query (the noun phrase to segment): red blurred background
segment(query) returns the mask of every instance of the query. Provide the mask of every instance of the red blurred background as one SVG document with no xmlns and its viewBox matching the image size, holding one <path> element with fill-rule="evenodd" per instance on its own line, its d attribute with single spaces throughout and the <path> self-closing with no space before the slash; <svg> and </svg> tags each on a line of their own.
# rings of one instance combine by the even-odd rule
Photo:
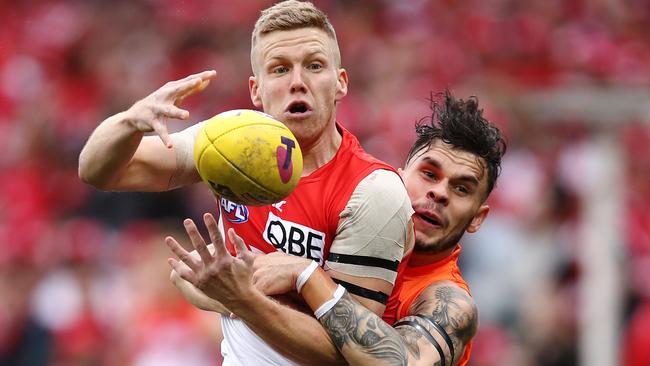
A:
<svg viewBox="0 0 650 366">
<path fill-rule="evenodd" d="M 473 0 L 460 2 L 448 0 L 363 1 L 323 0 L 314 2 L 328 13 L 338 33 L 343 62 L 350 75 L 350 93 L 339 107 L 339 120 L 356 134 L 369 152 L 399 167 L 414 137 L 413 122 L 428 115 L 429 94 L 449 88 L 459 97 L 477 95 L 488 117 L 503 130 L 509 142 L 502 175 L 490 202 L 493 209 L 480 233 L 466 238 L 462 267 L 479 305 L 481 321 L 471 365 L 650 365 L 650 161 L 650 3 L 646 0 Z M 181 231 L 181 220 L 215 208 L 206 187 L 199 186 L 158 194 L 98 192 L 77 179 L 77 156 L 90 133 L 102 119 L 126 108 L 167 81 L 206 69 L 217 69 L 219 78 L 201 94 L 186 101 L 193 123 L 228 109 L 252 108 L 248 94 L 250 32 L 260 10 L 272 4 L 268 1 L 199 1 L 173 0 L 99 1 L 28 0 L 0 3 L 0 230 L 0 365 L 213 365 L 219 362 L 213 316 L 186 305 L 168 280 L 167 253 L 161 237 Z M 182 130 L 182 122 L 170 122 L 170 130 Z"/>
</svg>

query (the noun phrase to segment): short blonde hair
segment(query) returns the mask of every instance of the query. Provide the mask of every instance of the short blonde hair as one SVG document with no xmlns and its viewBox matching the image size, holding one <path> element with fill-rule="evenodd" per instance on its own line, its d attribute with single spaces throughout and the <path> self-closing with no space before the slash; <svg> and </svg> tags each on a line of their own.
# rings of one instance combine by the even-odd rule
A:
<svg viewBox="0 0 650 366">
<path fill-rule="evenodd" d="M 251 40 L 251 65 L 253 65 L 253 53 L 256 45 L 260 37 L 266 34 L 276 31 L 286 31 L 304 28 L 315 28 L 323 31 L 334 41 L 335 49 L 335 58 L 339 68 L 341 64 L 341 58 L 335 31 L 326 14 L 311 3 L 306 1 L 289 0 L 278 3 L 262 11 L 260 16 L 256 21 Z"/>
</svg>

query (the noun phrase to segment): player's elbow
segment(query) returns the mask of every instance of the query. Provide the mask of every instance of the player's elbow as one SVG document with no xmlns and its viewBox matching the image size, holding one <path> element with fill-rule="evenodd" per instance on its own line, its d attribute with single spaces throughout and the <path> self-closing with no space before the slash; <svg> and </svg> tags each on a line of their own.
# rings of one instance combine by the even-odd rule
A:
<svg viewBox="0 0 650 366">
<path fill-rule="evenodd" d="M 85 183 L 94 186 L 98 189 L 97 185 L 98 183 L 94 177 L 89 171 L 89 170 L 86 163 L 85 165 L 80 158 L 78 169 L 78 175 L 80 179 L 81 180 Z"/>
<path fill-rule="evenodd" d="M 475 302 L 470 296 L 458 297 L 455 302 L 455 308 L 449 310 L 449 317 L 456 320 L 454 322 L 456 329 L 456 334 L 463 344 L 467 344 L 477 333 L 479 322 L 479 317 L 478 308 Z"/>
<path fill-rule="evenodd" d="M 101 190 L 106 190 L 108 189 L 105 184 L 94 175 L 93 175 L 88 167 L 80 162 L 78 170 L 78 175 L 81 180 L 85 183 L 94 187 Z"/>
<path fill-rule="evenodd" d="M 85 183 L 94 186 L 98 183 L 94 175 L 92 174 L 91 165 L 88 161 L 86 155 L 83 150 L 79 157 L 78 171 L 78 175 L 81 180 Z"/>
<path fill-rule="evenodd" d="M 79 157 L 78 174 L 79 178 L 85 183 L 94 187 L 100 190 L 108 191 L 112 189 L 111 182 L 106 179 L 102 179 L 100 172 L 97 169 L 97 163 L 93 163 L 91 159 L 88 158 L 86 154 L 82 151 Z"/>
</svg>

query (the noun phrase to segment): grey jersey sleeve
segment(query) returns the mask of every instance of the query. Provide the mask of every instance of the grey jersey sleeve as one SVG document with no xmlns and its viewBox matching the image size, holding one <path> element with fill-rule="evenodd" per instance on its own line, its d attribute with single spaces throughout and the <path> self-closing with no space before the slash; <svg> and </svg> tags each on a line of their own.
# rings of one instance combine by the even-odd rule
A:
<svg viewBox="0 0 650 366">
<path fill-rule="evenodd" d="M 403 183 L 398 175 L 394 172 L 386 170 L 378 170 L 371 173 L 359 183 L 341 214 L 335 238 L 330 249 L 330 254 L 325 263 L 326 267 L 348 275 L 382 279 L 394 284 L 397 275 L 396 267 L 402 259 L 408 234 L 408 223 L 413 213 L 411 203 Z"/>
</svg>

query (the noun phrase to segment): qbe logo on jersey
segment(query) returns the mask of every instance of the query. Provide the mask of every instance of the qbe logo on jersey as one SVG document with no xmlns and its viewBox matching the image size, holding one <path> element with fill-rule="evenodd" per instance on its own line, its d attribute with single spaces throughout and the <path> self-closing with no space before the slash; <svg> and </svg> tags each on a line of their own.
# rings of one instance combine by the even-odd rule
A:
<svg viewBox="0 0 650 366">
<path fill-rule="evenodd" d="M 238 204 L 224 198 L 220 198 L 220 205 L 227 220 L 235 224 L 239 224 L 248 221 L 249 213 L 248 208 L 244 205 Z"/>
<path fill-rule="evenodd" d="M 268 219 L 264 230 L 263 237 L 265 241 L 271 244 L 277 249 L 289 254 L 303 257 L 317 261 L 321 266 L 323 263 L 323 250 L 325 238 L 325 233 L 313 229 L 290 221 L 284 220 L 276 216 L 272 213 L 269 213 Z"/>
</svg>

